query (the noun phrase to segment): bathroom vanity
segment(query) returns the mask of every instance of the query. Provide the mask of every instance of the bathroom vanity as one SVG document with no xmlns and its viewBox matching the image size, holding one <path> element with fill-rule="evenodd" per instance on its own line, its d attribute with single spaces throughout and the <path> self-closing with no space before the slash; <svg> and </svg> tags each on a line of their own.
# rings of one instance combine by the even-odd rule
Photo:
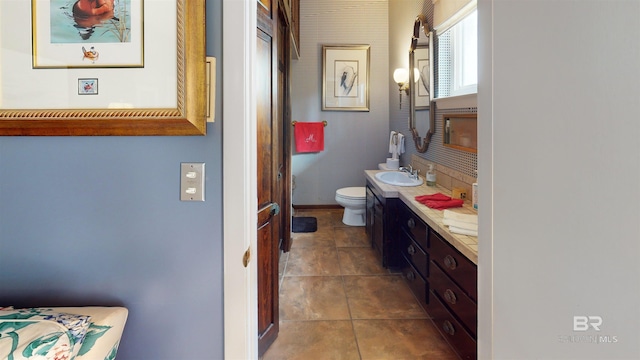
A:
<svg viewBox="0 0 640 360">
<path fill-rule="evenodd" d="M 428 187 L 424 185 L 412 187 L 401 187 L 385 184 L 375 179 L 376 170 L 366 170 L 365 174 L 367 182 L 367 233 L 384 266 L 401 271 L 410 288 L 443 336 L 462 359 L 475 359 L 477 355 L 476 337 L 477 325 L 477 238 L 469 236 L 451 233 L 442 222 L 442 211 L 431 209 L 417 202 L 414 196 L 436 193 L 449 193 L 446 189 L 439 187 Z M 464 213 L 474 213 L 473 209 L 466 205 L 455 210 Z"/>
<path fill-rule="evenodd" d="M 380 191 L 369 181 L 367 181 L 366 192 L 366 232 L 372 246 L 376 252 L 384 268 L 395 267 L 399 265 L 399 254 L 392 249 L 392 241 L 396 237 L 395 224 L 397 221 L 398 207 L 402 202 L 397 198 L 387 198 L 383 197 Z"/>
</svg>

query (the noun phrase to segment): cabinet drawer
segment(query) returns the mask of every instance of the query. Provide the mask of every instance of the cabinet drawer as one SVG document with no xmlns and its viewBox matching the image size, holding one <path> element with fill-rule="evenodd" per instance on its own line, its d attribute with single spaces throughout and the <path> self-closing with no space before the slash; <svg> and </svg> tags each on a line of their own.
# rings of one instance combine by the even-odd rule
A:
<svg viewBox="0 0 640 360">
<path fill-rule="evenodd" d="M 476 337 L 477 325 L 477 304 L 469 297 L 440 269 L 438 265 L 432 263 L 430 270 L 429 283 L 431 291 L 438 295 L 444 304 L 460 321 L 464 325 L 465 325 L 472 335 Z"/>
<path fill-rule="evenodd" d="M 428 283 L 424 279 L 417 271 L 411 263 L 403 256 L 401 266 L 403 275 L 413 293 L 419 301 L 424 308 L 428 303 Z"/>
<path fill-rule="evenodd" d="M 428 227 L 426 223 L 416 215 L 405 205 L 403 205 L 399 215 L 399 222 L 400 226 L 406 230 L 411 236 L 424 250 L 428 250 L 427 231 Z"/>
<path fill-rule="evenodd" d="M 432 229 L 430 232 L 431 246 L 430 250 L 431 260 L 440 266 L 441 269 L 468 295 L 476 302 L 477 297 L 477 269 L 476 265 L 455 249 L 450 244 L 444 240 L 435 232 Z"/>
<path fill-rule="evenodd" d="M 404 256 L 416 269 L 425 279 L 429 276 L 428 271 L 428 266 L 429 262 L 428 255 L 416 242 L 412 240 L 410 236 L 404 228 L 399 231 L 400 239 L 400 248 L 401 252 Z"/>
<path fill-rule="evenodd" d="M 428 314 L 432 317 L 432 321 L 446 340 L 458 354 L 461 359 L 477 359 L 477 346 L 475 338 L 462 327 L 455 317 L 450 314 L 437 295 L 431 293 L 430 302 L 427 308 Z"/>
</svg>

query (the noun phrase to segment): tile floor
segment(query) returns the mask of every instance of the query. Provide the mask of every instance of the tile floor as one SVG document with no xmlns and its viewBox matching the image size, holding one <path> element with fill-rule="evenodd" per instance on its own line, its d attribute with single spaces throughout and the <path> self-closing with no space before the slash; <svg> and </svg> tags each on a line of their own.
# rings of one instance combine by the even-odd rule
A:
<svg viewBox="0 0 640 360">
<path fill-rule="evenodd" d="M 399 273 L 383 269 L 367 241 L 364 227 L 348 227 L 341 222 L 342 210 L 295 210 L 295 216 L 315 216 L 318 221 L 318 230 L 313 233 L 294 233 L 291 252 L 283 254 L 280 263 L 280 335 L 263 356 L 263 360 L 282 359 L 303 359 L 307 360 L 326 359 L 395 359 L 422 359 L 445 360 L 457 358 L 433 325 L 411 292 Z"/>
</svg>

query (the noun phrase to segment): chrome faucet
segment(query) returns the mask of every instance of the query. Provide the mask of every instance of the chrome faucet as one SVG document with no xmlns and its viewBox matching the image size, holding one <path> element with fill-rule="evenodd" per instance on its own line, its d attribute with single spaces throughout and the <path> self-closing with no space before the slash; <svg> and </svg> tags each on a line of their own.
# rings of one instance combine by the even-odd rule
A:
<svg viewBox="0 0 640 360">
<path fill-rule="evenodd" d="M 410 174 L 408 175 L 413 175 L 413 170 L 412 165 L 409 164 L 407 169 L 407 167 L 400 167 L 399 170 L 404 172 L 408 172 Z"/>
<path fill-rule="evenodd" d="M 414 172 L 412 165 L 409 164 L 408 167 L 400 167 L 399 170 L 403 172 L 407 172 L 409 176 L 409 178 L 414 179 L 418 179 L 419 169 L 416 169 Z"/>
</svg>

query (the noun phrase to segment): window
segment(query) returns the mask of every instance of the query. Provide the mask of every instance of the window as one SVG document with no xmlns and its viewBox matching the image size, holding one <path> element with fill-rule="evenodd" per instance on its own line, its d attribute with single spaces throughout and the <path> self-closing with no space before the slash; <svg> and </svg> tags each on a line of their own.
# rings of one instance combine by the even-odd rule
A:
<svg viewBox="0 0 640 360">
<path fill-rule="evenodd" d="M 438 35 L 438 82 L 437 97 L 444 97 L 468 94 L 477 92 L 477 10 L 475 9 L 457 23 Z"/>
</svg>

